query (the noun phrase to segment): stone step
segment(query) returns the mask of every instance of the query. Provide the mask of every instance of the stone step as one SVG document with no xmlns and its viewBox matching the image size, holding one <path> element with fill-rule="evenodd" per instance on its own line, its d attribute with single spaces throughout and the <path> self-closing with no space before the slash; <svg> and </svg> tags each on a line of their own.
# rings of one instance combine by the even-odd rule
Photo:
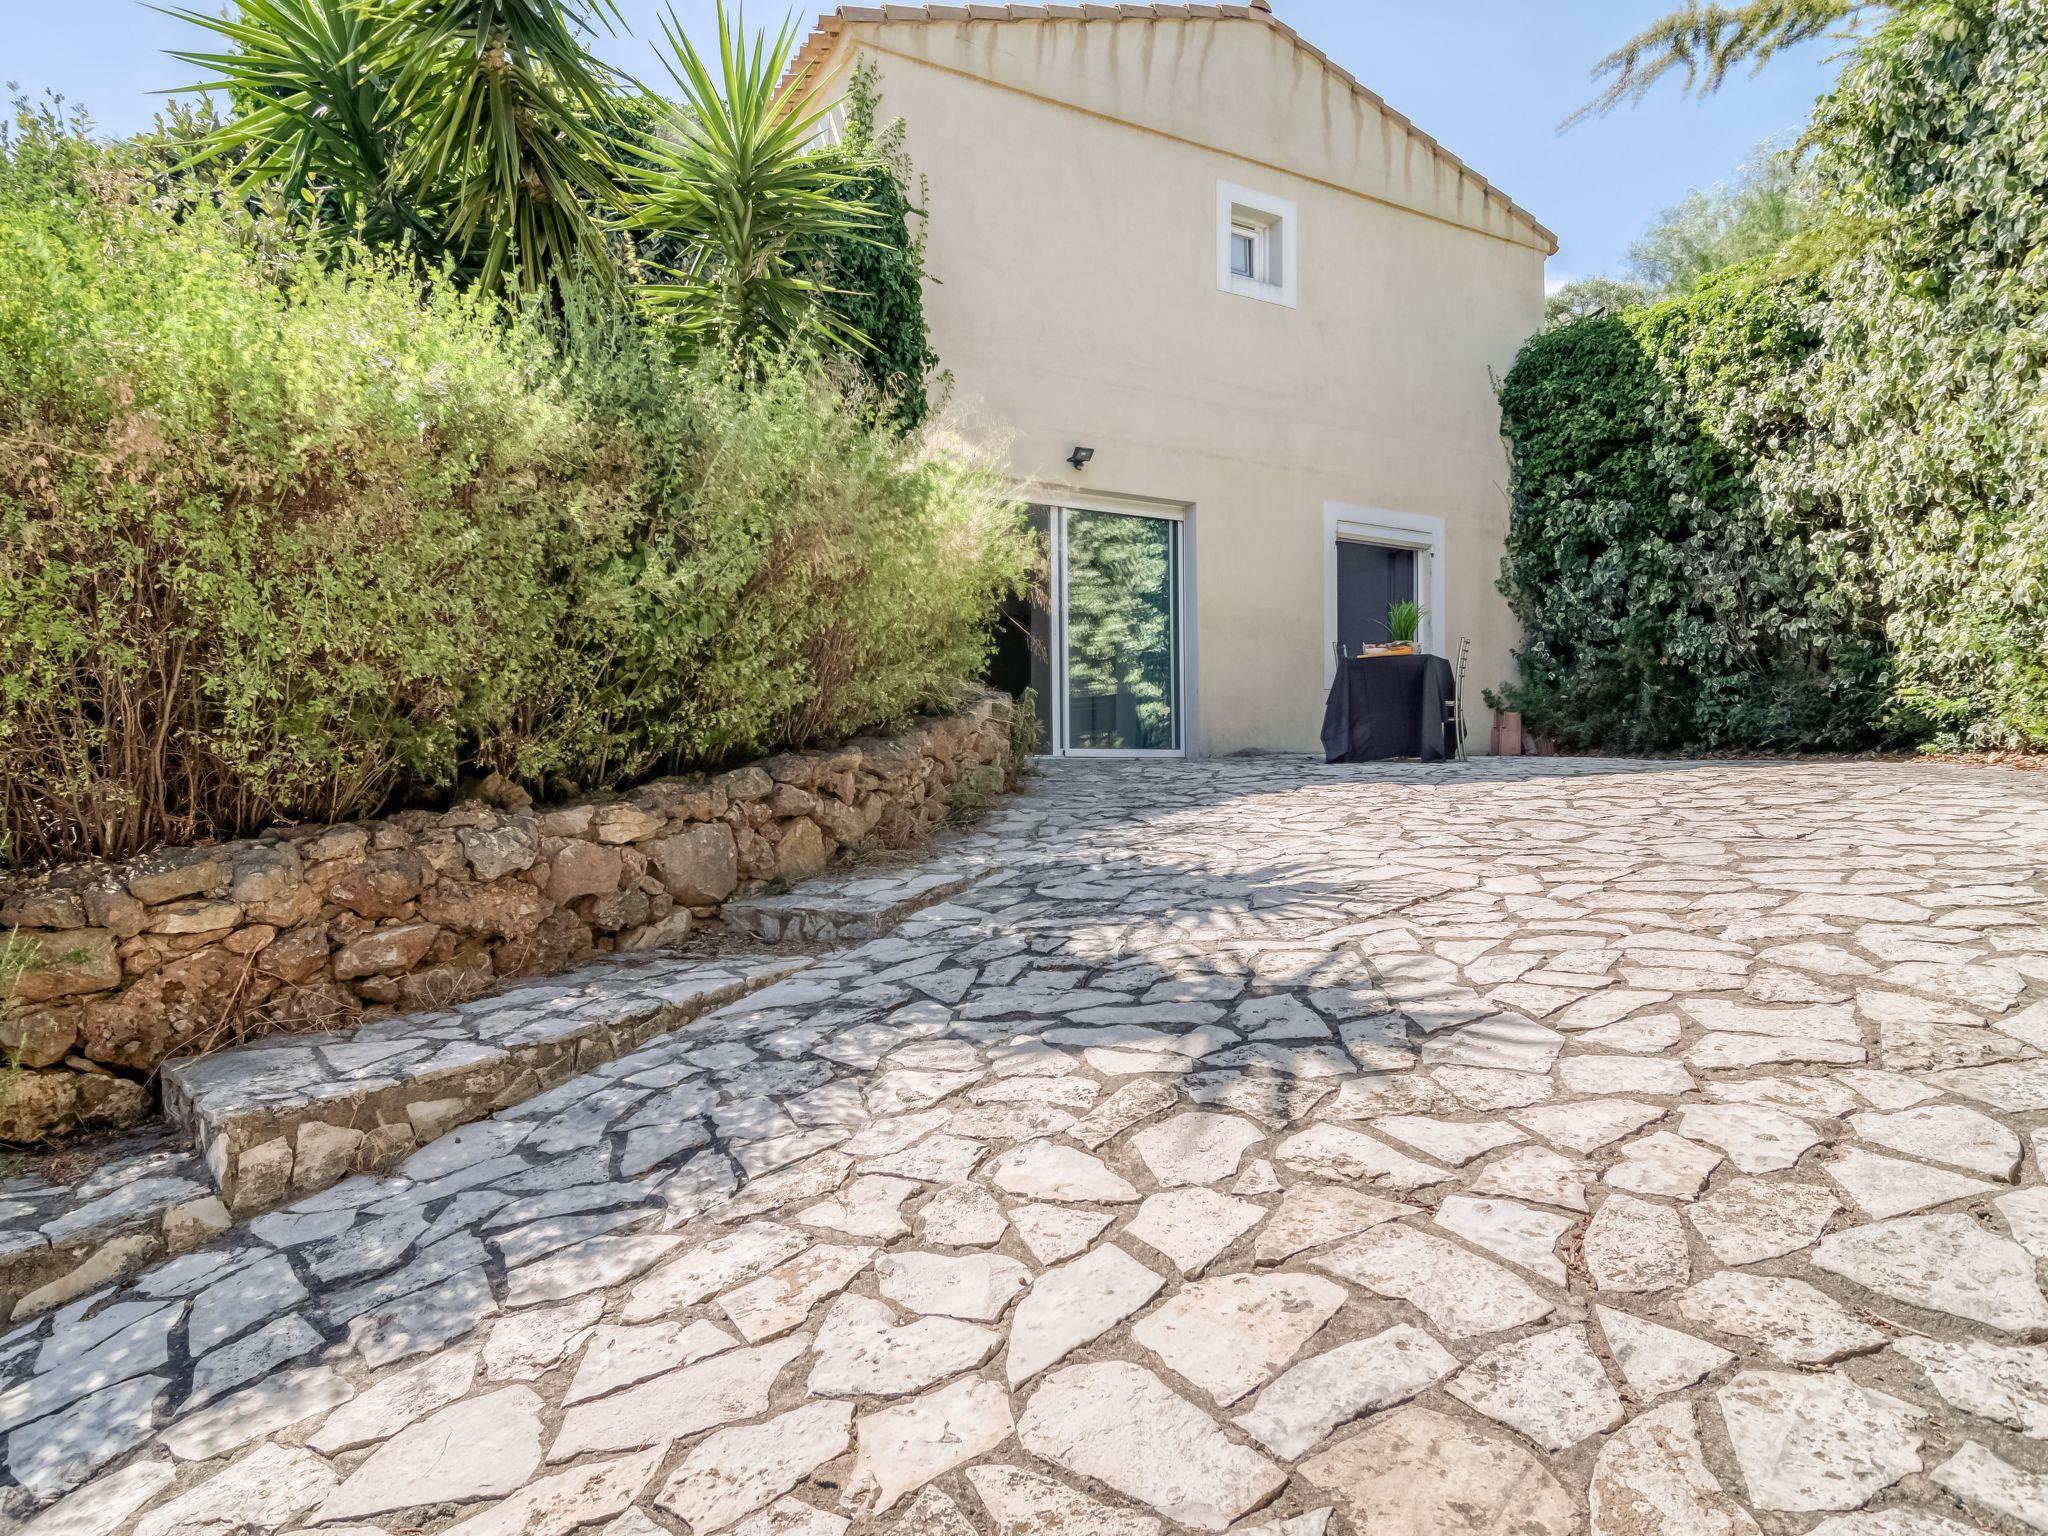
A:
<svg viewBox="0 0 2048 1536">
<path fill-rule="evenodd" d="M 721 958 L 615 958 L 441 1012 L 400 1016 L 344 1033 L 269 1036 L 234 1050 L 166 1063 L 163 1082 L 166 1113 L 202 1157 L 231 1212 L 246 1216 L 324 1187 L 350 1172 L 386 1169 L 447 1131 L 521 1102 L 628 1053 L 653 1037 L 792 974 L 810 963 L 802 957 L 764 954 Z"/>
<path fill-rule="evenodd" d="M 75 1186 L 26 1178 L 0 1181 L 0 1322 L 42 1312 L 161 1258 L 198 1246 L 231 1224 L 333 1184 L 349 1173 L 386 1171 L 449 1131 L 529 1100 L 738 998 L 759 992 L 813 964 L 807 956 L 759 952 L 735 956 L 607 956 L 578 970 L 443 1010 L 384 1019 L 345 1031 L 267 1036 L 233 1049 L 164 1063 L 161 1090 L 172 1133 L 144 1138 Z M 920 910 L 933 909 L 989 871 L 987 853 L 957 847 L 910 869 L 818 879 L 792 892 L 733 902 L 723 913 L 729 925 L 767 942 L 846 943 L 878 937 Z"/>
<path fill-rule="evenodd" d="M 953 896 L 989 871 L 987 855 L 955 853 L 895 873 L 859 873 L 810 881 L 789 893 L 739 898 L 726 904 L 720 916 L 728 926 L 772 943 L 837 943 L 865 941 L 883 935 L 913 913 Z"/>
<path fill-rule="evenodd" d="M 268 1036 L 238 1048 L 165 1063 L 162 1086 L 170 1133 L 144 1137 L 74 1185 L 53 1184 L 28 1176 L 0 1181 L 0 1322 L 49 1309 L 156 1260 L 198 1246 L 233 1223 L 336 1182 L 351 1171 L 385 1171 L 448 1131 L 533 1098 L 558 1084 L 629 1054 L 647 1041 L 806 968 L 807 957 L 755 954 L 722 958 L 618 957 L 443 1011 L 387 1018 L 350 1031 Z"/>
<path fill-rule="evenodd" d="M 121 1277 L 152 1258 L 194 1247 L 231 1224 L 229 1214 L 215 1192 L 201 1160 L 161 1131 L 134 1143 L 74 1183 L 54 1183 L 26 1174 L 0 1180 L 0 1323 L 36 1314 Z"/>
</svg>

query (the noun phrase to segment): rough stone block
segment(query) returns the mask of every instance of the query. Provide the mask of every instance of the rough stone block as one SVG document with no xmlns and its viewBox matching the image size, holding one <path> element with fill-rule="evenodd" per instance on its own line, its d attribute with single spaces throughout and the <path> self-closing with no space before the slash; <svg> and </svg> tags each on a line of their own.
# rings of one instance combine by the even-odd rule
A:
<svg viewBox="0 0 2048 1536">
<path fill-rule="evenodd" d="M 771 815 L 779 819 L 808 817 L 815 811 L 818 802 L 815 794 L 792 783 L 779 783 L 764 802 Z"/>
<path fill-rule="evenodd" d="M 694 919 L 688 910 L 678 909 L 657 922 L 651 923 L 621 936 L 619 946 L 621 953 L 644 953 L 679 947 L 686 943 L 694 925 Z"/>
<path fill-rule="evenodd" d="M 229 863 L 222 849 L 180 849 L 147 856 L 131 862 L 124 873 L 131 896 L 146 905 L 158 905 L 189 896 L 209 895 L 225 889 L 229 878 Z"/>
<path fill-rule="evenodd" d="M 216 944 L 172 961 L 140 978 L 119 995 L 90 1001 L 81 1022 L 82 1053 L 94 1062 L 144 1071 L 153 1069 L 186 1042 L 214 1031 L 233 1005 L 246 977 L 247 963 Z"/>
<path fill-rule="evenodd" d="M 492 884 L 442 881 L 424 894 L 419 903 L 419 916 L 460 933 L 497 940 L 513 940 L 527 937 L 553 910 L 546 895 L 530 883 L 518 880 L 500 880 Z"/>
<path fill-rule="evenodd" d="M 245 907 L 263 906 L 291 896 L 303 883 L 303 864 L 299 850 L 289 843 L 245 845 L 237 850 L 231 862 L 228 896 Z"/>
<path fill-rule="evenodd" d="M 257 954 L 271 945 L 278 936 L 278 930 L 271 925 L 259 923 L 233 931 L 223 941 L 223 947 L 232 953 L 245 957 Z"/>
<path fill-rule="evenodd" d="M 618 889 L 623 871 L 623 863 L 618 849 L 580 841 L 566 840 L 551 850 L 550 872 L 545 894 L 558 905 L 586 895 L 598 895 Z"/>
<path fill-rule="evenodd" d="M 408 1124 L 387 1122 L 376 1126 L 366 1133 L 360 1152 L 360 1163 L 365 1170 L 392 1167 L 425 1138 L 416 1135 Z"/>
<path fill-rule="evenodd" d="M 494 881 L 532 867 L 541 855 L 541 835 L 532 821 L 518 820 L 493 828 L 461 828 L 456 832 L 466 857 L 478 881 Z"/>
<path fill-rule="evenodd" d="M 299 1126 L 296 1134 L 292 1174 L 292 1189 L 302 1192 L 316 1191 L 336 1182 L 352 1169 L 364 1141 L 364 1132 L 309 1120 Z"/>
<path fill-rule="evenodd" d="M 149 1110 L 148 1090 L 129 1079 L 94 1073 L 59 1070 L 55 1071 L 23 1071 L 6 1075 L 0 1082 L 0 1141 L 44 1141 L 86 1130 L 117 1128 L 138 1123 Z"/>
<path fill-rule="evenodd" d="M 629 802 L 618 802 L 597 807 L 592 820 L 591 833 L 597 843 L 614 846 L 637 842 L 654 836 L 665 825 L 666 817 Z"/>
<path fill-rule="evenodd" d="M 646 846 L 652 869 L 672 898 L 686 906 L 704 906 L 724 901 L 736 889 L 740 875 L 738 848 L 731 828 L 716 822 L 694 825 L 675 835 Z"/>
<path fill-rule="evenodd" d="M 433 923 L 417 922 L 372 931 L 350 941 L 333 955 L 332 970 L 337 979 L 347 980 L 378 975 L 393 976 L 408 970 L 424 957 L 443 930 Z"/>
<path fill-rule="evenodd" d="M 759 766 L 749 765 L 722 775 L 717 783 L 732 802 L 747 802 L 759 800 L 771 794 L 775 786 L 775 780 Z"/>
<path fill-rule="evenodd" d="M 692 822 L 715 820 L 723 816 L 729 805 L 729 797 L 724 788 L 716 786 L 698 786 L 675 796 L 667 801 L 671 817 L 679 821 Z"/>
<path fill-rule="evenodd" d="M 467 880 L 471 872 L 467 857 L 456 832 L 444 829 L 434 829 L 426 832 L 415 841 L 415 849 L 433 871 L 436 880 Z"/>
<path fill-rule="evenodd" d="M 810 814 L 833 840 L 845 846 L 858 845 L 866 836 L 870 827 L 861 811 L 846 801 L 830 795 L 819 796 Z"/>
<path fill-rule="evenodd" d="M 586 914 L 588 920 L 597 932 L 614 934 L 643 925 L 649 920 L 651 913 L 650 899 L 645 892 L 634 887 L 605 893 L 589 898 Z"/>
<path fill-rule="evenodd" d="M 232 1187 L 226 1191 L 231 1209 L 239 1215 L 268 1209 L 282 1202 L 291 1189 L 294 1158 L 292 1144 L 281 1136 L 246 1149 L 235 1159 Z"/>
<path fill-rule="evenodd" d="M 173 1207 L 165 1213 L 162 1225 L 163 1235 L 169 1252 L 174 1255 L 202 1246 L 231 1225 L 232 1218 L 225 1204 L 217 1196 L 206 1196 Z"/>
<path fill-rule="evenodd" d="M 18 892 L 0 904 L 0 927 L 20 926 L 50 929 L 69 929 L 84 927 L 89 920 L 81 892 L 55 887 L 46 884 L 33 886 Z"/>
<path fill-rule="evenodd" d="M 468 1101 L 460 1098 L 440 1098 L 409 1103 L 405 1106 L 406 1118 L 417 1140 L 422 1143 L 434 1140 L 467 1120 L 473 1114 Z"/>
<path fill-rule="evenodd" d="M 23 1009 L 11 1014 L 0 1012 L 0 1048 L 4 1048 L 7 1060 L 12 1066 L 33 1069 L 52 1066 L 63 1060 L 77 1041 L 79 1016 L 76 1009 Z"/>
<path fill-rule="evenodd" d="M 807 819 L 789 823 L 776 845 L 775 878 L 793 881 L 814 878 L 829 866 L 830 851 L 823 833 L 815 824 Z"/>
<path fill-rule="evenodd" d="M 112 1239 L 95 1250 L 87 1260 L 70 1271 L 23 1295 L 12 1309 L 11 1320 L 19 1322 L 98 1289 L 141 1267 L 160 1251 L 162 1239 L 155 1233 L 134 1233 Z"/>
<path fill-rule="evenodd" d="M 233 929 L 243 916 L 241 905 L 232 901 L 189 898 L 162 905 L 149 913 L 144 932 L 166 935 L 218 934 Z"/>
<path fill-rule="evenodd" d="M 0 933 L 0 945 L 7 945 L 23 967 L 10 985 L 0 989 L 0 996 L 33 1003 L 104 991 L 121 984 L 122 971 L 114 934 L 102 930 L 82 928 L 52 931 L 12 929 Z"/>
<path fill-rule="evenodd" d="M 585 804 L 553 809 L 540 813 L 536 826 L 540 836 L 550 838 L 584 839 L 589 836 L 596 818 L 597 807 Z"/>
<path fill-rule="evenodd" d="M 524 938 L 499 945 L 493 952 L 494 966 L 500 976 L 543 975 L 562 970 L 592 946 L 592 931 L 574 912 L 557 909 Z"/>
<path fill-rule="evenodd" d="M 87 916 L 94 926 L 106 929 L 118 938 L 132 937 L 142 931 L 147 919 L 147 909 L 121 885 L 116 885 L 111 880 L 87 887 L 83 895 Z"/>
<path fill-rule="evenodd" d="M 328 887 L 328 898 L 365 918 L 380 920 L 408 915 L 413 902 L 435 877 L 432 868 L 416 850 L 407 848 L 374 854 L 345 872 Z"/>
<path fill-rule="evenodd" d="M 315 833 L 300 843 L 298 851 L 305 864 L 310 865 L 345 859 L 360 858 L 369 848 L 368 832 L 360 827 L 340 825 L 329 827 Z"/>
</svg>

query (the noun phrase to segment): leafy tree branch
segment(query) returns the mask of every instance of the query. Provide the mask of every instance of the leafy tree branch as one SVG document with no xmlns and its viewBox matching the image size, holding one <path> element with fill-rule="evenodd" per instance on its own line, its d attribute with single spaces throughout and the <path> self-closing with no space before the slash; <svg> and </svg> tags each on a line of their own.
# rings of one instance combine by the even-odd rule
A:
<svg viewBox="0 0 2048 1536">
<path fill-rule="evenodd" d="M 1890 13 L 1893 0 L 1754 0 L 1735 6 L 1691 0 L 1638 34 L 1595 64 L 1593 79 L 1605 82 L 1595 98 L 1566 121 L 1567 126 L 1639 101 L 1664 77 L 1682 72 L 1687 93 L 1712 94 L 1740 66 L 1760 69 L 1785 50 L 1827 35 L 1849 35 L 1862 23 Z"/>
</svg>

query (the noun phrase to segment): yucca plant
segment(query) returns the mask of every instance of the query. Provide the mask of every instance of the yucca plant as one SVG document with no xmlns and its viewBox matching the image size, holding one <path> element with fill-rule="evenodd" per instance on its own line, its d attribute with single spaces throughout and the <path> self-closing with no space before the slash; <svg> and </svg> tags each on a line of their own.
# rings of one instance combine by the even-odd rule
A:
<svg viewBox="0 0 2048 1536">
<path fill-rule="evenodd" d="M 393 33 L 402 44 L 392 52 L 399 111 L 408 123 L 407 169 L 421 183 L 456 187 L 449 234 L 466 249 L 484 241 L 480 281 L 490 288 L 516 263 L 517 286 L 531 292 L 577 264 L 599 274 L 610 270 L 598 211 L 618 205 L 617 169 L 603 128 L 610 111 L 611 72 L 584 49 L 578 36 L 596 22 L 620 22 L 615 0 L 404 0 L 394 7 Z"/>
<path fill-rule="evenodd" d="M 227 160 L 234 180 L 253 190 L 280 190 L 290 205 L 374 243 L 409 242 L 429 258 L 449 255 L 483 286 L 539 290 L 578 266 L 606 275 L 604 216 L 619 204 L 617 169 L 606 129 L 614 77 L 581 46 L 580 35 L 620 19 L 612 0 L 240 0 L 236 17 L 170 10 L 231 45 L 221 51 L 179 50 L 173 55 L 210 73 L 189 89 L 226 91 L 236 111 L 202 143 L 188 165 Z"/>
<path fill-rule="evenodd" d="M 800 72 L 783 79 L 784 61 L 792 56 L 797 34 L 788 21 L 771 43 L 764 32 L 745 38 L 743 15 L 729 18 L 722 2 L 718 5 L 716 74 L 687 38 L 671 12 L 665 20 L 666 64 L 682 99 L 657 112 L 654 128 L 629 174 L 638 205 L 630 227 L 675 246 L 678 258 L 656 270 L 642 292 L 649 306 L 672 317 L 688 339 L 730 349 L 739 358 L 811 337 L 858 349 L 868 340 L 820 307 L 816 262 L 828 237 L 860 238 L 874 229 L 872 210 L 837 194 L 863 170 L 845 155 L 820 154 L 815 141 L 830 104 L 819 104 L 813 82 Z"/>
<path fill-rule="evenodd" d="M 183 9 L 166 11 L 214 34 L 230 46 L 225 51 L 175 50 L 172 56 L 209 73 L 187 89 L 226 91 L 233 116 L 208 133 L 184 165 L 189 170 L 227 160 L 230 177 L 248 189 L 279 192 L 293 209 L 310 210 L 323 225 L 355 231 L 377 245 L 407 239 L 438 255 L 442 235 L 436 224 L 423 216 L 397 162 L 403 138 L 386 68 L 388 21 L 353 0 L 241 0 L 236 17 Z"/>
</svg>

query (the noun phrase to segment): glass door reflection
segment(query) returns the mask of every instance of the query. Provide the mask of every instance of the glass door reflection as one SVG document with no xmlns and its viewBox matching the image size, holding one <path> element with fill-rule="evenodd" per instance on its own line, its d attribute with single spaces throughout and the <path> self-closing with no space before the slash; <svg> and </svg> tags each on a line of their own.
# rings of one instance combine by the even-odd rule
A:
<svg viewBox="0 0 2048 1536">
<path fill-rule="evenodd" d="M 1066 747 L 1069 751 L 1172 752 L 1180 749 L 1177 654 L 1179 650 L 1178 523 L 1172 520 L 1089 510 L 1066 511 L 1064 557 Z"/>
<path fill-rule="evenodd" d="M 1027 684 L 1035 696 L 1045 751 L 1055 754 L 1181 755 L 1184 749 L 1182 651 L 1182 525 L 1177 517 L 1036 505 L 1027 512 L 1044 563 L 1028 597 L 1007 614 L 997 664 L 1006 685 L 1020 693 Z"/>
</svg>

